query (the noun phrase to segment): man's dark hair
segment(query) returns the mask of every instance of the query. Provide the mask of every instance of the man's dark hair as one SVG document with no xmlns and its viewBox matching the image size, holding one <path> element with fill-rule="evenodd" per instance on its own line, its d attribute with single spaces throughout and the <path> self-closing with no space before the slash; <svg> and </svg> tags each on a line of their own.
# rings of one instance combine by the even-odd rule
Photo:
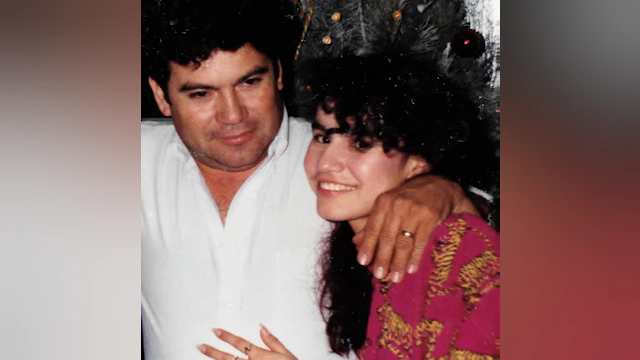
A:
<svg viewBox="0 0 640 360">
<path fill-rule="evenodd" d="M 272 62 L 277 76 L 277 60 L 281 61 L 284 68 L 288 68 L 293 58 L 293 52 L 300 36 L 298 19 L 293 14 L 293 6 L 290 2 L 275 0 L 234 0 L 230 1 L 212 0 L 143 0 L 142 39 L 142 52 L 143 70 L 161 86 L 166 96 L 170 62 L 186 65 L 193 62 L 197 66 L 209 57 L 213 50 L 234 51 L 248 43 L 261 53 L 265 54 Z M 288 71 L 284 71 L 285 82 L 288 82 Z"/>
</svg>

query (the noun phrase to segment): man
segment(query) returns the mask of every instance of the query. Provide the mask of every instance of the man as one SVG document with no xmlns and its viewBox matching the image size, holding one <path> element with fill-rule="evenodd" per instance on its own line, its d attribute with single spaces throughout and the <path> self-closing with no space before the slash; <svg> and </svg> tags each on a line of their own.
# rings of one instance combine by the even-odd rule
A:
<svg viewBox="0 0 640 360">
<path fill-rule="evenodd" d="M 213 336 L 212 327 L 223 328 L 259 345 L 259 322 L 263 323 L 300 359 L 320 359 L 338 356 L 329 352 L 322 320 L 314 291 L 320 240 L 327 232 L 329 225 L 316 215 L 314 196 L 305 177 L 302 161 L 312 134 L 306 121 L 288 117 L 281 95 L 284 85 L 282 60 L 289 56 L 283 47 L 286 28 L 276 0 L 226 1 L 194 1 L 173 2 L 159 7 L 160 17 L 144 43 L 146 54 L 151 60 L 149 84 L 161 113 L 172 118 L 172 122 L 143 122 L 142 127 L 142 316 L 145 355 L 147 359 L 204 359 L 195 346 L 205 342 L 232 353 L 233 349 Z M 376 277 L 390 276 L 393 281 L 401 281 L 408 264 L 417 264 L 428 237 L 439 219 L 447 217 L 451 211 L 474 210 L 457 186 L 442 179 L 418 179 L 380 199 L 365 232 L 355 240 L 361 244 L 359 260 L 362 264 L 374 263 Z"/>
</svg>

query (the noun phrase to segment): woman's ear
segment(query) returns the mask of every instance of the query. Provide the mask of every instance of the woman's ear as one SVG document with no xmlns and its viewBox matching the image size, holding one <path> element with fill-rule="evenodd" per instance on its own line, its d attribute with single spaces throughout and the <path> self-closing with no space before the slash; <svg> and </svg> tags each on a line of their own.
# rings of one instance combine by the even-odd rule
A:
<svg viewBox="0 0 640 360">
<path fill-rule="evenodd" d="M 407 180 L 422 174 L 427 173 L 431 170 L 431 167 L 425 159 L 419 156 L 415 155 L 409 156 L 405 165 L 405 179 Z"/>
</svg>

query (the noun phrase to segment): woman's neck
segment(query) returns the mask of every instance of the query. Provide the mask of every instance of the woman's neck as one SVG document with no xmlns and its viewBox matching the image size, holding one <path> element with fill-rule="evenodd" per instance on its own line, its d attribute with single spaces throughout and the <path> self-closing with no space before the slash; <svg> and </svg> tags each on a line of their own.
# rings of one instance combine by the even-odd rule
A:
<svg viewBox="0 0 640 360">
<path fill-rule="evenodd" d="M 369 216 L 365 217 L 364 217 L 348 221 L 349 224 L 355 234 L 361 232 L 364 228 L 366 224 L 368 217 Z"/>
</svg>

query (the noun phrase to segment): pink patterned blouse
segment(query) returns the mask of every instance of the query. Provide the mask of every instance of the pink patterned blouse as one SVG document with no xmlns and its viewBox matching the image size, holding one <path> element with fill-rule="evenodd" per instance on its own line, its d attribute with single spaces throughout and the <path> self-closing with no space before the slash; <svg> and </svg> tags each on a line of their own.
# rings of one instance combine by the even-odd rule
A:
<svg viewBox="0 0 640 360">
<path fill-rule="evenodd" d="M 374 279 L 374 289 L 365 345 L 357 354 L 362 359 L 498 359 L 500 351 L 499 313 L 500 263 L 499 234 L 480 218 L 466 214 L 452 215 L 437 228 L 423 255 L 417 274 L 409 275 L 399 284 Z"/>
</svg>

